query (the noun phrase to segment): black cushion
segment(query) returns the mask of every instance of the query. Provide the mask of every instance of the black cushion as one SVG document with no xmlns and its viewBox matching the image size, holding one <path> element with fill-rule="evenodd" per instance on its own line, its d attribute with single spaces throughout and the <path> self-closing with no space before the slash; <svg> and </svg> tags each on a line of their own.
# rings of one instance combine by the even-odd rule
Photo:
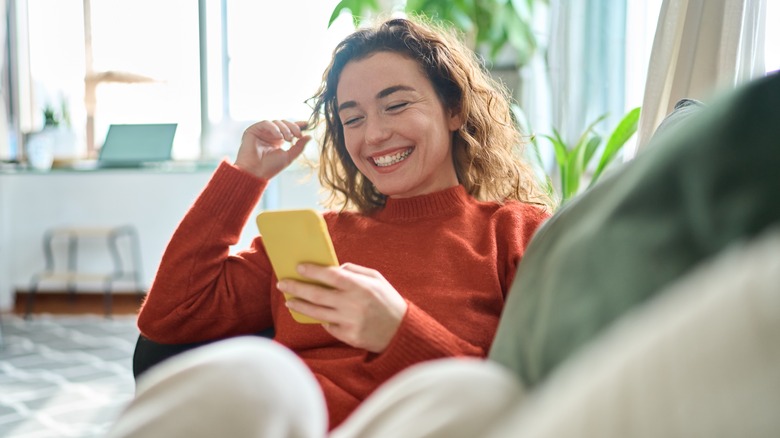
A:
<svg viewBox="0 0 780 438">
<path fill-rule="evenodd" d="M 155 342 L 139 334 L 134 352 L 132 365 L 134 378 L 136 380 L 149 369 L 158 364 L 166 360 L 183 352 L 205 345 L 215 342 L 216 341 L 210 341 L 182 344 L 163 344 Z M 269 328 L 256 334 L 257 336 L 273 338 L 275 333 L 273 328 Z"/>
</svg>

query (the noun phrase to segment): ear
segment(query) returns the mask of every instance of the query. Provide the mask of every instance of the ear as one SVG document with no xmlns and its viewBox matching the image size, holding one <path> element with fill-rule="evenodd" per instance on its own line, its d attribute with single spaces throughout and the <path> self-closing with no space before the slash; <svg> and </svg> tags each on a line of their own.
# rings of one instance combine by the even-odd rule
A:
<svg viewBox="0 0 780 438">
<path fill-rule="evenodd" d="M 448 125 L 450 131 L 457 131 L 464 124 L 463 119 L 461 113 L 459 109 L 451 109 L 450 113 Z"/>
</svg>

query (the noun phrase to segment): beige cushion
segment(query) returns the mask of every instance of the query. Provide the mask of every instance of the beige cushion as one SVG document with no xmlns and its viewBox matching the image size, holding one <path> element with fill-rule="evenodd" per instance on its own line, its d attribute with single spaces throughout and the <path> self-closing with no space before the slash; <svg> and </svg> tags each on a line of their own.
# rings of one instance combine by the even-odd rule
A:
<svg viewBox="0 0 780 438">
<path fill-rule="evenodd" d="M 646 304 L 625 315 L 585 348 L 573 356 L 501 421 L 489 436 L 536 438 L 551 437 L 649 438 L 776 437 L 780 431 L 780 242 L 780 227 L 748 244 L 736 243 L 714 260 L 704 264 Z"/>
</svg>

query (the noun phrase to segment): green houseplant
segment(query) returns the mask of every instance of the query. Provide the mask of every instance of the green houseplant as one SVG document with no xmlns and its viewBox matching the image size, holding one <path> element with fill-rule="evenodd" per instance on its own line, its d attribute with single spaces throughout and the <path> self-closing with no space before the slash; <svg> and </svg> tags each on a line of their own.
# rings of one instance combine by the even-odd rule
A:
<svg viewBox="0 0 780 438">
<path fill-rule="evenodd" d="M 516 66 L 524 65 L 538 48 L 539 43 L 531 28 L 536 3 L 546 3 L 548 0 L 407 0 L 403 8 L 406 14 L 422 14 L 432 19 L 454 27 L 465 36 L 472 46 L 486 56 L 486 60 L 492 63 L 496 61 L 500 52 L 507 46 L 511 48 L 515 56 Z M 351 14 L 355 26 L 359 26 L 361 22 L 372 14 L 383 12 L 380 0 L 342 0 L 335 7 L 330 17 L 329 26 L 344 12 Z"/>
<path fill-rule="evenodd" d="M 532 135 L 530 141 L 534 163 L 546 181 L 547 190 L 552 197 L 559 200 L 561 204 L 595 184 L 625 145 L 637 131 L 640 112 L 640 108 L 636 107 L 626 113 L 613 130 L 605 137 L 597 131 L 597 126 L 607 118 L 608 114 L 601 115 L 587 126 L 574 143 L 568 144 L 555 128 L 551 134 Z M 546 139 L 552 145 L 555 161 L 555 167 L 549 175 L 544 170 L 538 137 Z M 531 132 L 519 107 L 515 106 L 514 111 L 517 122 L 525 132 Z M 558 176 L 558 184 L 553 183 L 554 176 Z M 590 164 L 595 162 L 595 168 Z"/>
</svg>

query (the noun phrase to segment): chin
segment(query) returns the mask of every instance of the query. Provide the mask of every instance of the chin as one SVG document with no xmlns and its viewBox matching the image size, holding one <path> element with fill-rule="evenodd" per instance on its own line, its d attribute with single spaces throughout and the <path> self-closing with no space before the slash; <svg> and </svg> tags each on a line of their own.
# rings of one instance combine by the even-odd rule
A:
<svg viewBox="0 0 780 438">
<path fill-rule="evenodd" d="M 407 191 L 402 189 L 384 186 L 380 186 L 374 185 L 379 192 L 388 197 L 394 197 L 403 196 L 403 193 L 406 193 Z"/>
</svg>

